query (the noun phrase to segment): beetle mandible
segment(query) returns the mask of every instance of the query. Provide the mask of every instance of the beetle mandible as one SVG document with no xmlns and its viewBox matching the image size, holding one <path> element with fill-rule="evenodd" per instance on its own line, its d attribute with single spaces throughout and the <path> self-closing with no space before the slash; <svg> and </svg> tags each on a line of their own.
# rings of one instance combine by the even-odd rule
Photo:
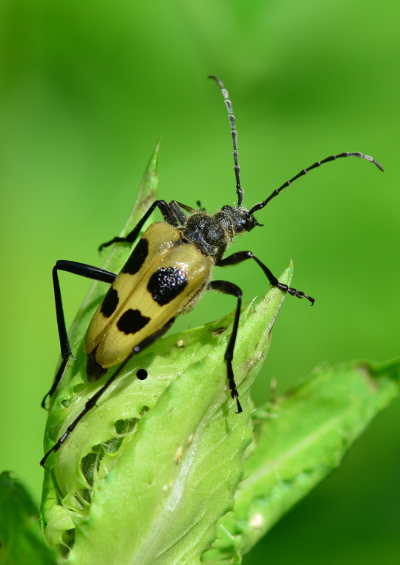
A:
<svg viewBox="0 0 400 565">
<path fill-rule="evenodd" d="M 304 298 L 314 305 L 314 299 L 305 293 L 280 282 L 263 262 L 250 251 L 241 251 L 225 256 L 227 249 L 236 236 L 261 226 L 253 214 L 262 209 L 285 188 L 309 171 L 338 158 L 357 157 L 372 162 L 383 172 L 382 166 L 373 158 L 358 152 L 345 152 L 330 156 L 301 171 L 274 191 L 267 199 L 249 208 L 244 207 L 237 147 L 237 134 L 234 115 L 228 93 L 220 79 L 211 75 L 221 90 L 228 113 L 232 138 L 237 200 L 237 206 L 225 205 L 212 216 L 203 209 L 196 209 L 173 200 L 168 204 L 163 200 L 156 200 L 131 232 L 125 237 L 116 237 L 100 246 L 100 250 L 113 244 L 135 242 L 148 218 L 158 207 L 163 217 L 163 222 L 154 222 L 143 234 L 119 275 L 90 265 L 64 260 L 58 261 L 53 269 L 53 282 L 62 361 L 51 389 L 42 402 L 43 407 L 47 396 L 53 395 L 63 376 L 69 357 L 73 357 L 68 338 L 63 311 L 58 271 L 64 271 L 107 283 L 111 285 L 88 327 L 84 349 L 87 354 L 87 376 L 89 382 L 97 381 L 112 367 L 121 364 L 103 386 L 86 402 L 85 407 L 40 462 L 43 466 L 50 453 L 57 452 L 80 421 L 95 405 L 118 376 L 130 358 L 155 342 L 171 327 L 177 315 L 189 311 L 197 302 L 203 292 L 210 290 L 233 296 L 237 302 L 232 332 L 225 354 L 230 393 L 237 406 L 237 414 L 242 411 L 232 365 L 242 303 L 242 290 L 235 284 L 222 280 L 211 280 L 214 267 L 230 266 L 252 259 L 260 266 L 271 285 L 299 298 Z"/>
</svg>

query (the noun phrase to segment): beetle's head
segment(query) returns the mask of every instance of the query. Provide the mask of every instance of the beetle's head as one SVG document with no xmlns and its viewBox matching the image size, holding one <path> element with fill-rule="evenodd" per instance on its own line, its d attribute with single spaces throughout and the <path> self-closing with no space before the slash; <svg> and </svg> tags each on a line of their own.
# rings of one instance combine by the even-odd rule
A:
<svg viewBox="0 0 400 565">
<path fill-rule="evenodd" d="M 235 207 L 226 205 L 222 207 L 222 212 L 229 216 L 235 235 L 238 234 L 250 231 L 257 226 L 262 226 L 248 209 L 242 206 L 237 206 Z"/>
</svg>

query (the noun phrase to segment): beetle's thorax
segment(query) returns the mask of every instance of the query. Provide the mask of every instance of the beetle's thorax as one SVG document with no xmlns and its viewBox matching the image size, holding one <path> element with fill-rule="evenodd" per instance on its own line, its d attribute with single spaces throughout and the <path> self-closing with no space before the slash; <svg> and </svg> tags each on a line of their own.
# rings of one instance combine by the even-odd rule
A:
<svg viewBox="0 0 400 565">
<path fill-rule="evenodd" d="M 242 207 L 225 206 L 213 215 L 202 211 L 196 212 L 189 216 L 185 225 L 182 229 L 186 240 L 196 245 L 201 252 L 218 260 L 222 258 L 227 248 L 232 242 L 237 234 L 243 233 L 252 229 L 258 224 L 255 218 L 246 208 Z"/>
</svg>

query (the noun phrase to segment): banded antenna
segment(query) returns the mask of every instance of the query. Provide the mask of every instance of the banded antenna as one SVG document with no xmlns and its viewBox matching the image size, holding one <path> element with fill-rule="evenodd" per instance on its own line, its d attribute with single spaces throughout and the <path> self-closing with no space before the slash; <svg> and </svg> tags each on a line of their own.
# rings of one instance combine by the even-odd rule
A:
<svg viewBox="0 0 400 565">
<path fill-rule="evenodd" d="M 287 181 L 277 189 L 273 191 L 271 195 L 264 201 L 257 204 L 250 209 L 249 212 L 251 214 L 263 208 L 275 197 L 280 193 L 280 191 L 289 186 L 296 180 L 311 170 L 317 168 L 326 163 L 340 158 L 353 157 L 364 159 L 373 163 L 383 172 L 384 170 L 381 164 L 371 157 L 371 156 L 363 154 L 359 152 L 344 152 L 339 154 L 330 156 L 326 158 L 321 161 L 318 161 L 309 167 L 301 171 L 291 179 Z"/>
<path fill-rule="evenodd" d="M 316 162 L 308 168 L 304 169 L 297 174 L 278 188 L 274 190 L 270 196 L 264 201 L 257 204 L 249 210 L 250 215 L 263 208 L 285 188 L 291 185 L 294 181 L 308 173 L 309 171 L 319 167 L 324 164 L 340 158 L 355 157 L 367 160 L 374 164 L 383 172 L 384 170 L 380 163 L 370 156 L 359 152 L 343 152 L 343 153 L 332 155 L 320 161 Z M 228 113 L 231 129 L 233 144 L 234 168 L 236 179 L 236 190 L 238 197 L 238 206 L 242 205 L 244 191 L 241 186 L 240 175 L 240 168 L 238 160 L 237 139 L 237 134 L 235 122 L 235 117 L 232 110 L 232 104 L 229 98 L 228 92 L 224 86 L 223 82 L 215 75 L 208 75 L 212 79 L 217 83 L 221 90 Z"/>
<path fill-rule="evenodd" d="M 233 146 L 234 168 L 236 180 L 236 190 L 238 197 L 238 206 L 242 205 L 244 191 L 241 186 L 240 173 L 240 168 L 238 160 L 237 139 L 237 134 L 235 122 L 235 117 L 232 110 L 232 104 L 229 98 L 229 94 L 221 80 L 217 76 L 213 75 L 209 75 L 208 79 L 209 78 L 213 79 L 218 85 L 224 98 L 225 105 L 227 109 L 231 128 L 231 133 L 233 142 Z"/>
</svg>

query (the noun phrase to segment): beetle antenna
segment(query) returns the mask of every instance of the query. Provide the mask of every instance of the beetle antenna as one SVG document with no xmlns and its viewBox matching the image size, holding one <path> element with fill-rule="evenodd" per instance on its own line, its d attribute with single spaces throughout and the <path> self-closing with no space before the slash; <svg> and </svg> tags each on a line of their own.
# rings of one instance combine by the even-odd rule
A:
<svg viewBox="0 0 400 565">
<path fill-rule="evenodd" d="M 364 159 L 373 163 L 383 172 L 384 170 L 381 164 L 371 157 L 371 156 L 363 154 L 359 152 L 344 152 L 336 155 L 332 155 L 321 161 L 318 161 L 309 167 L 304 169 L 277 189 L 264 201 L 257 204 L 250 209 L 249 212 L 251 214 L 263 208 L 275 197 L 280 193 L 280 191 L 292 184 L 296 180 L 311 170 L 317 168 L 326 163 L 338 159 L 338 158 L 353 157 Z"/>
<path fill-rule="evenodd" d="M 228 92 L 224 86 L 222 82 L 217 76 L 213 75 L 209 75 L 208 79 L 209 78 L 213 79 L 217 83 L 221 90 L 228 113 L 231 127 L 231 133 L 233 142 L 233 146 L 234 168 L 236 180 L 236 190 L 238 197 L 238 206 L 241 206 L 243 200 L 243 196 L 244 192 L 241 186 L 240 175 L 240 168 L 238 160 L 237 141 L 237 134 L 235 122 L 235 117 L 232 110 L 232 105 Z"/>
</svg>

